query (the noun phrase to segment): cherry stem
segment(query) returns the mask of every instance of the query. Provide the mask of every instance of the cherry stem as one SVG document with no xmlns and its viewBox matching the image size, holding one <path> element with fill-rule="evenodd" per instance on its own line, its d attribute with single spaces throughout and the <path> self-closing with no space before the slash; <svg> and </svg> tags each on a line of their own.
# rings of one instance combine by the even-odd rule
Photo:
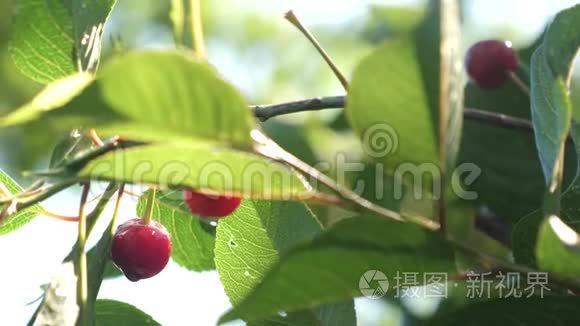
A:
<svg viewBox="0 0 580 326">
<path fill-rule="evenodd" d="M 50 186 L 41 188 L 36 192 L 34 196 L 24 196 L 25 200 L 17 200 L 17 211 L 20 211 L 37 203 L 73 185 L 78 182 L 78 180 L 72 181 L 66 180 L 68 181 L 63 181 L 59 183 L 54 184 Z M 21 198 L 18 194 L 15 199 Z"/>
<path fill-rule="evenodd" d="M 291 9 L 285 14 L 285 18 L 303 34 L 317 50 L 332 70 L 335 75 L 339 80 L 345 90 L 348 90 L 348 82 L 337 66 L 332 59 L 316 39 L 308 29 L 303 25 Z"/>
<path fill-rule="evenodd" d="M 530 95 L 530 91 L 529 87 L 518 75 L 513 72 L 510 73 L 510 78 L 516 85 L 521 90 L 529 97 Z"/>
<path fill-rule="evenodd" d="M 86 202 L 88 203 L 92 203 L 98 200 L 102 197 L 102 194 L 98 194 L 100 195 L 97 195 L 91 199 Z"/>
<path fill-rule="evenodd" d="M 122 183 L 119 188 L 118 192 L 117 193 L 117 197 L 115 203 L 112 219 L 111 220 L 108 229 L 111 235 L 114 235 L 115 230 L 114 226 L 115 226 L 120 206 L 121 199 L 124 193 L 125 185 L 126 184 Z"/>
<path fill-rule="evenodd" d="M 152 216 L 154 203 L 156 195 L 156 188 L 152 187 L 149 191 L 148 195 L 147 204 L 146 210 L 144 215 L 143 218 L 145 224 L 150 224 Z"/>
<path fill-rule="evenodd" d="M 42 215 L 59 220 L 69 222 L 79 222 L 79 220 L 80 220 L 78 216 L 65 216 L 47 211 L 45 210 L 44 209 L 41 213 L 41 215 Z"/>
<path fill-rule="evenodd" d="M 131 191 L 125 190 L 124 193 L 130 196 L 136 197 L 140 197 L 140 195 L 136 193 Z"/>
<path fill-rule="evenodd" d="M 86 204 L 90 187 L 90 183 L 86 182 L 83 186 L 79 208 L 78 239 L 77 244 L 78 248 L 77 267 L 77 304 L 79 307 L 79 321 L 82 325 L 87 324 L 89 313 L 86 309 L 87 307 L 88 289 L 87 270 L 87 260 L 85 246 L 86 248 L 87 233 Z"/>
<path fill-rule="evenodd" d="M 9 203 L 14 201 L 18 202 L 22 201 L 22 199 L 31 197 L 40 193 L 46 189 L 42 187 L 44 184 L 44 180 L 38 180 L 31 185 L 31 186 L 19 193 L 14 195 L 0 182 L 0 204 L 4 204 Z"/>
<path fill-rule="evenodd" d="M 192 47 L 198 60 L 201 61 L 205 60 L 205 49 L 203 33 L 203 29 L 201 9 L 201 0 L 189 0 L 190 18 L 190 28 Z"/>
<path fill-rule="evenodd" d="M 99 146 L 103 146 L 104 144 L 103 140 L 99 137 L 95 129 L 91 128 L 88 132 L 88 136 L 91 140 L 93 144 Z"/>
<path fill-rule="evenodd" d="M 524 75 L 525 80 L 526 79 L 529 79 L 530 75 L 530 69 L 528 65 L 519 60 L 518 65 L 519 73 Z"/>
</svg>

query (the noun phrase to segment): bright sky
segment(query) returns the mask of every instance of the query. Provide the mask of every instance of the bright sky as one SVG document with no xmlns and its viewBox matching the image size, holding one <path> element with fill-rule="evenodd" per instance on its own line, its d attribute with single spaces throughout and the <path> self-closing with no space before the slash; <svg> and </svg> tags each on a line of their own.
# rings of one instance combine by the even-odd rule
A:
<svg viewBox="0 0 580 326">
<path fill-rule="evenodd" d="M 36 306 L 26 304 L 42 295 L 40 288 L 58 268 L 61 260 L 68 252 L 76 237 L 76 225 L 39 216 L 19 232 L 0 237 L 0 260 L 2 264 L 0 271 L 0 325 L 25 325 Z M 215 325 L 216 320 L 229 306 L 216 272 L 191 273 L 171 263 L 164 272 L 151 279 L 133 283 L 121 278 L 103 283 L 100 298 L 110 298 L 128 302 L 150 314 L 163 325 Z M 528 38 L 539 32 L 547 18 L 559 9 L 574 4 L 574 0 L 536 0 L 532 1 L 520 0 L 472 0 L 467 2 L 469 6 L 467 21 L 476 21 L 478 24 L 467 24 L 478 32 L 474 38 L 491 37 L 498 27 L 515 29 L 529 33 Z M 289 9 L 293 9 L 309 24 L 335 24 L 344 22 L 363 15 L 367 4 L 388 4 L 415 3 L 424 1 L 325 1 L 299 0 L 276 1 L 236 0 L 229 1 L 227 5 L 251 6 L 280 17 Z M 47 209 L 66 215 L 76 215 L 77 199 L 72 191 L 46 202 Z M 357 308 L 370 312 L 359 320 L 371 326 L 370 317 L 377 314 L 376 307 L 361 301 Z M 123 203 L 122 215 L 127 219 L 134 218 L 135 201 L 130 199 Z M 103 225 L 95 229 L 94 235 L 100 235 Z M 224 58 L 231 63 L 233 58 Z M 214 62 L 219 68 L 220 62 Z"/>
</svg>

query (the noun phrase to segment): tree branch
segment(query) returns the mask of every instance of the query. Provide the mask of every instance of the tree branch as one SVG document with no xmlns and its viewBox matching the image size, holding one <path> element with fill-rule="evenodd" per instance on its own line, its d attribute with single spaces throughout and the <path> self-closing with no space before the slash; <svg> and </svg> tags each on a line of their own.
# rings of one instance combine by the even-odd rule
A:
<svg viewBox="0 0 580 326">
<path fill-rule="evenodd" d="M 345 96 L 333 96 L 329 97 L 320 97 L 282 103 L 269 105 L 260 105 L 250 106 L 255 116 L 263 122 L 273 117 L 281 115 L 306 111 L 316 111 L 326 109 L 331 109 L 344 108 L 345 104 Z M 506 129 L 521 130 L 529 132 L 533 132 L 533 128 L 532 123 L 528 120 L 499 113 L 472 108 L 464 108 L 464 118 L 467 120 L 489 124 Z"/>
<path fill-rule="evenodd" d="M 343 108 L 345 104 L 345 96 L 332 96 L 330 97 L 320 97 L 294 101 L 284 103 L 269 105 L 256 105 L 251 107 L 256 117 L 262 121 L 265 121 L 275 116 L 306 111 L 316 111 L 326 109 L 332 109 Z"/>
</svg>

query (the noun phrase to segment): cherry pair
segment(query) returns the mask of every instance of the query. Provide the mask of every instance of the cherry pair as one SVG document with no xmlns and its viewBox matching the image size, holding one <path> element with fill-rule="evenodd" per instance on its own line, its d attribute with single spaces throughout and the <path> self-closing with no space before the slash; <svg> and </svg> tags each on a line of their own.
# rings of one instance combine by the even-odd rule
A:
<svg viewBox="0 0 580 326">
<path fill-rule="evenodd" d="M 111 250 L 112 260 L 123 272 L 128 279 L 133 282 L 143 279 L 152 277 L 162 271 L 169 261 L 172 246 L 170 236 L 166 229 L 159 223 L 153 221 L 148 224 L 141 218 L 135 218 L 120 225 L 117 229 L 112 241 Z M 184 199 L 191 212 L 203 218 L 221 218 L 229 215 L 240 205 L 240 198 L 236 197 L 216 196 L 210 196 L 187 189 L 184 193 Z"/>
</svg>

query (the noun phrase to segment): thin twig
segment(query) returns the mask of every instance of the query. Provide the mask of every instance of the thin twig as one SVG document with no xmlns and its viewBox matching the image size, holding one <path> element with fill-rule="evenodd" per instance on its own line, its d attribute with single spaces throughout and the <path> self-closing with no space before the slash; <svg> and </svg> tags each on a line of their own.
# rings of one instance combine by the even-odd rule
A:
<svg viewBox="0 0 580 326">
<path fill-rule="evenodd" d="M 78 216 L 64 216 L 59 214 L 53 213 L 49 211 L 43 210 L 41 213 L 41 215 L 55 219 L 68 222 L 78 222 L 79 220 Z"/>
<path fill-rule="evenodd" d="M 19 193 L 13 194 L 0 182 L 0 191 L 3 193 L 0 197 L 0 205 L 13 202 L 14 201 L 18 202 L 24 199 L 38 194 L 44 191 L 44 187 L 45 181 L 41 179 L 36 181 L 29 187 Z"/>
<path fill-rule="evenodd" d="M 27 174 L 38 176 L 57 177 L 64 177 L 74 173 L 80 170 L 89 162 L 98 157 L 118 149 L 123 149 L 146 144 L 145 142 L 125 140 L 122 140 L 117 137 L 114 137 L 104 142 L 103 146 L 88 150 L 82 154 L 68 162 L 64 166 L 54 169 L 46 171 L 38 171 L 28 172 Z"/>
<path fill-rule="evenodd" d="M 78 325 L 86 325 L 89 317 L 86 307 L 88 294 L 88 279 L 86 250 L 87 232 L 86 214 L 85 212 L 88 195 L 90 188 L 90 182 L 83 185 L 79 209 L 78 238 L 77 242 L 78 248 L 78 254 L 76 263 L 77 267 L 77 302 L 79 309 Z"/>
<path fill-rule="evenodd" d="M 530 95 L 530 91 L 529 87 L 517 74 L 512 72 L 511 74 L 510 72 L 510 78 L 516 85 L 525 95 L 529 97 Z"/>
<path fill-rule="evenodd" d="M 281 115 L 289 114 L 306 111 L 316 111 L 328 109 L 340 109 L 345 107 L 346 103 L 346 96 L 330 96 L 328 97 L 320 97 L 267 105 L 254 105 L 250 107 L 256 117 L 262 121 Z M 464 118 L 471 121 L 480 122 L 506 129 L 510 129 L 521 130 L 529 132 L 533 132 L 533 125 L 529 120 L 495 112 L 472 108 L 464 108 Z"/>
<path fill-rule="evenodd" d="M 269 105 L 256 105 L 251 107 L 256 117 L 262 121 L 265 121 L 275 116 L 306 111 L 314 111 L 326 109 L 334 109 L 343 108 L 345 105 L 345 96 L 332 96 L 330 97 L 320 97 L 277 104 Z"/>
<path fill-rule="evenodd" d="M 190 24 L 190 30 L 192 42 L 192 47 L 198 60 L 201 61 L 205 60 L 205 48 L 203 34 L 203 30 L 201 8 L 200 0 L 189 0 L 190 18 L 189 16 Z"/>
<path fill-rule="evenodd" d="M 139 197 L 142 195 L 128 190 L 124 190 L 124 194 L 126 194 L 133 197 Z"/>
<path fill-rule="evenodd" d="M 72 181 L 73 180 L 66 180 L 52 185 L 44 188 L 42 192 L 33 197 L 27 197 L 27 200 L 21 201 L 17 203 L 16 207 L 17 211 L 20 211 L 50 197 L 55 194 L 73 185 L 77 182 L 76 180 Z"/>
<path fill-rule="evenodd" d="M 311 43 L 317 50 L 332 70 L 335 75 L 342 85 L 345 90 L 349 89 L 348 88 L 348 81 L 338 68 L 332 59 L 312 34 L 300 21 L 293 11 L 289 10 L 285 15 L 285 18 L 301 32 Z"/>
<path fill-rule="evenodd" d="M 489 124 L 506 129 L 512 129 L 521 130 L 533 133 L 533 125 L 529 120 L 508 115 L 479 109 L 471 108 L 464 108 L 464 119 L 476 122 L 480 122 Z"/>
</svg>

